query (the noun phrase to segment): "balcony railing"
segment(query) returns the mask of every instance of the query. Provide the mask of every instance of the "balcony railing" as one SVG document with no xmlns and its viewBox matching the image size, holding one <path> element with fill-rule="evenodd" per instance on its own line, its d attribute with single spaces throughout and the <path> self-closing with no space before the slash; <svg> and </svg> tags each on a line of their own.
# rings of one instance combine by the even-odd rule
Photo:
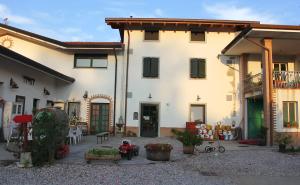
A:
<svg viewBox="0 0 300 185">
<path fill-rule="evenodd" d="M 262 91 L 262 75 L 263 74 L 259 73 L 254 75 L 248 74 L 244 81 L 244 89 L 245 93 L 258 91 Z"/>
<path fill-rule="evenodd" d="M 296 71 L 283 71 L 277 72 L 279 71 L 274 71 L 273 74 L 273 87 L 276 88 L 300 88 L 300 72 Z"/>
</svg>

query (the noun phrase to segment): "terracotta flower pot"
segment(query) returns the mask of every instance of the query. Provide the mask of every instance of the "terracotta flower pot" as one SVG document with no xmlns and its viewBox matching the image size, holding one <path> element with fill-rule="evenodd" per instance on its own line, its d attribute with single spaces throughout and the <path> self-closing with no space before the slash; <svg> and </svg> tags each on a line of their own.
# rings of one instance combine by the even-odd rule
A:
<svg viewBox="0 0 300 185">
<path fill-rule="evenodd" d="M 194 146 L 183 146 L 183 153 L 186 154 L 193 154 L 194 152 Z"/>
<path fill-rule="evenodd" d="M 282 153 L 286 152 L 286 145 L 282 144 L 279 144 L 279 152 L 283 152 Z"/>
<path fill-rule="evenodd" d="M 168 144 L 161 144 L 157 143 L 159 144 L 149 144 L 145 145 L 146 152 L 146 156 L 148 160 L 157 161 L 169 161 L 170 159 L 170 154 L 172 149 L 173 149 L 172 145 Z"/>
</svg>

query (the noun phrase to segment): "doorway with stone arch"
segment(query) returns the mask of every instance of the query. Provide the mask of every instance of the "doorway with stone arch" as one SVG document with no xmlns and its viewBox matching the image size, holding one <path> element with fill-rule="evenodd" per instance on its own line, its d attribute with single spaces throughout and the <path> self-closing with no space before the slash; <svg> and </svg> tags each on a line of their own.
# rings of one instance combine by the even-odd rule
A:
<svg viewBox="0 0 300 185">
<path fill-rule="evenodd" d="M 88 126 L 90 135 L 91 134 L 95 134 L 103 132 L 112 132 L 113 130 L 112 120 L 113 106 L 113 101 L 112 97 L 106 95 L 100 94 L 95 94 L 97 95 L 92 95 L 87 101 L 87 115 L 86 120 L 88 120 Z"/>
</svg>

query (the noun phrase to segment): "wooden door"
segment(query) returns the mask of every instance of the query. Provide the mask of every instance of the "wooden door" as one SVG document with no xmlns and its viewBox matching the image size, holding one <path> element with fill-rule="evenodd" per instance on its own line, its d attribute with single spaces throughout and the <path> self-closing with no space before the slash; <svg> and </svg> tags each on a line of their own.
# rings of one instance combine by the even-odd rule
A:
<svg viewBox="0 0 300 185">
<path fill-rule="evenodd" d="M 91 110 L 90 127 L 90 131 L 93 135 L 94 134 L 102 132 L 107 132 L 109 129 L 109 104 L 107 103 L 92 103 L 91 106 Z"/>
</svg>

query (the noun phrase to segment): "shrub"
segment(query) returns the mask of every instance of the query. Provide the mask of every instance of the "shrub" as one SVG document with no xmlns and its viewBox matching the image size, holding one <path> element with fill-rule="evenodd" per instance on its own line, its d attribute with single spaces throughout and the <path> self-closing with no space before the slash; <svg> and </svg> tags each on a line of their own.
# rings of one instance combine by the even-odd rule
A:
<svg viewBox="0 0 300 185">
<path fill-rule="evenodd" d="M 66 137 L 68 132 L 68 120 L 60 112 L 60 114 L 52 110 L 43 110 L 45 111 L 38 112 L 35 117 L 33 121 L 33 135 L 32 150 L 32 154 L 33 164 L 37 166 L 43 165 L 45 163 L 50 163 L 54 161 L 55 153 L 64 143 Z M 63 118 L 59 118 L 59 114 L 62 117 Z"/>
<path fill-rule="evenodd" d="M 184 131 L 180 131 L 173 129 L 172 130 L 172 134 L 173 132 L 176 136 L 177 140 L 178 140 L 185 146 L 196 146 L 194 145 L 202 144 L 203 140 L 202 138 L 186 130 Z"/>
<path fill-rule="evenodd" d="M 278 133 L 280 132 L 276 133 L 275 140 L 279 145 L 288 145 L 292 143 L 292 139 L 291 135 L 289 135 L 285 133 Z"/>
</svg>

